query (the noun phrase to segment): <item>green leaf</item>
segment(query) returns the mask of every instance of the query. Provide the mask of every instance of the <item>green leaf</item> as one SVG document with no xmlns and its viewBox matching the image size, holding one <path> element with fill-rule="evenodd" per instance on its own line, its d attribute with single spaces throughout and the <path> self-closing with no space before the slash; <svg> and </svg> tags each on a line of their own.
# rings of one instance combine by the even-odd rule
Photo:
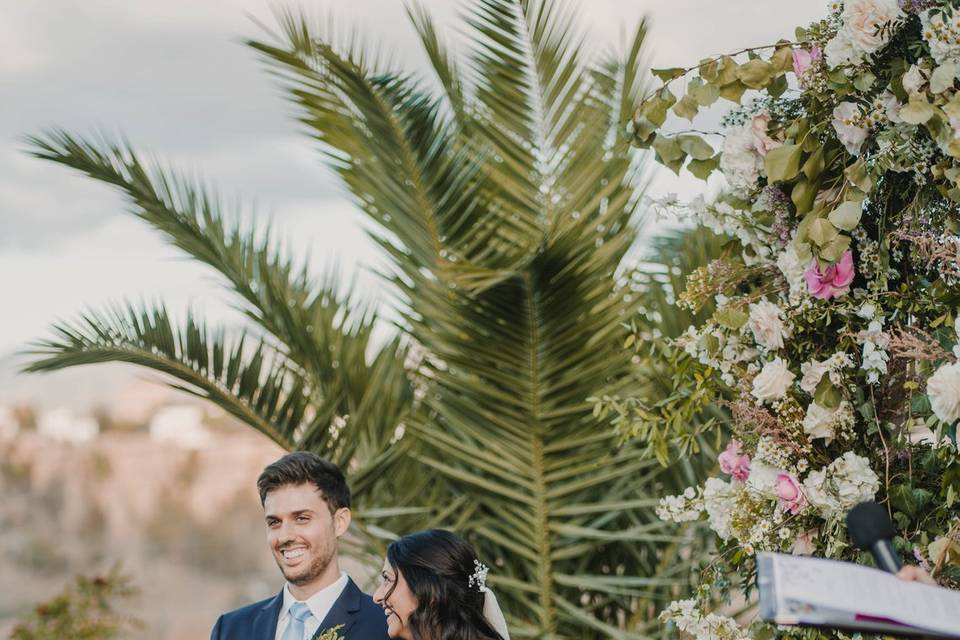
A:
<svg viewBox="0 0 960 640">
<path fill-rule="evenodd" d="M 749 315 L 741 309 L 731 305 L 727 305 L 714 314 L 714 319 L 717 323 L 726 328 L 734 331 L 738 330 L 746 324 L 749 319 Z"/>
<path fill-rule="evenodd" d="M 828 217 L 830 221 L 836 228 L 847 231 L 852 231 L 858 225 L 862 215 L 862 203 L 857 201 L 846 201 L 830 212 Z"/>
<path fill-rule="evenodd" d="M 700 61 L 700 65 L 698 70 L 700 78 L 709 83 L 713 83 L 718 77 L 720 69 L 720 61 L 716 59 L 705 59 Z"/>
<path fill-rule="evenodd" d="M 931 75 L 930 80 L 930 89 L 932 93 L 937 94 L 941 93 L 948 89 L 953 87 L 956 76 L 957 68 L 954 62 L 948 61 L 936 68 Z"/>
<path fill-rule="evenodd" d="M 814 401 L 822 407 L 829 409 L 834 409 L 838 408 L 842 400 L 842 396 L 839 390 L 833 386 L 828 375 L 823 375 L 815 388 L 814 397 Z"/>
<path fill-rule="evenodd" d="M 802 150 L 801 145 L 785 145 L 769 150 L 764 160 L 768 181 L 771 183 L 788 181 L 792 179 L 799 173 Z"/>
<path fill-rule="evenodd" d="M 876 76 L 871 71 L 865 71 L 857 76 L 854 80 L 854 85 L 860 92 L 868 92 L 877 80 Z"/>
<path fill-rule="evenodd" d="M 825 167 L 825 154 L 823 145 L 819 145 L 806 160 L 803 165 L 802 170 L 807 179 L 813 181 L 821 174 Z"/>
<path fill-rule="evenodd" d="M 674 173 L 678 173 L 686 157 L 685 153 L 682 149 L 677 138 L 657 134 L 653 143 L 653 147 L 657 154 L 659 161 L 665 166 L 671 169 Z"/>
<path fill-rule="evenodd" d="M 677 67 L 671 68 L 651 69 L 651 73 L 665 83 L 682 76 L 686 71 L 685 69 Z"/>
<path fill-rule="evenodd" d="M 778 74 L 767 87 L 766 90 L 769 95 L 774 98 L 780 97 L 789 87 L 787 76 L 784 74 Z"/>
<path fill-rule="evenodd" d="M 688 134 L 678 136 L 680 148 L 695 160 L 701 161 L 711 159 L 715 153 L 714 149 L 698 135 Z"/>
<path fill-rule="evenodd" d="M 815 199 L 819 182 L 814 180 L 801 179 L 792 187 L 790 195 L 798 214 L 803 215 L 810 211 Z"/>
</svg>

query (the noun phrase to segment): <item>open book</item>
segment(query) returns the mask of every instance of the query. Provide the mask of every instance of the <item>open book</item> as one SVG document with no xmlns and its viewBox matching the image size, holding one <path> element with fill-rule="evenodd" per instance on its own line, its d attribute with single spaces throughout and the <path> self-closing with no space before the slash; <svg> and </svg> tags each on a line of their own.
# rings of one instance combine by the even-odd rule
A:
<svg viewBox="0 0 960 640">
<path fill-rule="evenodd" d="M 786 625 L 810 625 L 897 634 L 919 634 L 960 639 L 960 592 L 913 582 L 903 581 L 881 570 L 856 564 L 802 556 L 768 553 L 760 553 L 758 557 L 758 582 L 760 598 L 760 617 L 766 621 Z"/>
</svg>

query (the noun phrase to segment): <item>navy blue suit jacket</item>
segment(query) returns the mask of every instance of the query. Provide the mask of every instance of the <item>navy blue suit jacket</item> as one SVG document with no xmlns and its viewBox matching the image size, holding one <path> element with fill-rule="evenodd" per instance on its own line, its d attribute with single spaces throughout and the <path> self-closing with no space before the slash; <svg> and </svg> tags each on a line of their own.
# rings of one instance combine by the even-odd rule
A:
<svg viewBox="0 0 960 640">
<path fill-rule="evenodd" d="M 348 583 L 321 624 L 315 637 L 338 625 L 343 625 L 337 634 L 346 640 L 387 640 L 387 628 L 386 617 L 382 608 L 374 603 L 370 596 L 362 592 L 352 580 L 348 578 Z M 211 640 L 274 640 L 283 599 L 282 590 L 278 595 L 222 615 L 217 621 L 211 633 Z"/>
</svg>

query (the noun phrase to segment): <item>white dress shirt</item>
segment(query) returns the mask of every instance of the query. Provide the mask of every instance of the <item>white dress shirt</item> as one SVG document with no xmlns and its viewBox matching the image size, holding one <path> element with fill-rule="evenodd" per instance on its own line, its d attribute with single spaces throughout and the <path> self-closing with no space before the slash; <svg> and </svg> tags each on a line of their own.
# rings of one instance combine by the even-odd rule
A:
<svg viewBox="0 0 960 640">
<path fill-rule="evenodd" d="M 348 584 L 348 577 L 346 573 L 341 573 L 339 578 L 332 584 L 316 593 L 305 601 L 311 612 L 312 616 L 305 621 L 305 633 L 304 640 L 310 640 L 319 628 L 321 623 Z M 288 584 L 284 586 L 283 601 L 276 631 L 275 640 L 281 640 L 284 632 L 290 621 L 289 609 L 296 599 L 291 593 Z"/>
</svg>

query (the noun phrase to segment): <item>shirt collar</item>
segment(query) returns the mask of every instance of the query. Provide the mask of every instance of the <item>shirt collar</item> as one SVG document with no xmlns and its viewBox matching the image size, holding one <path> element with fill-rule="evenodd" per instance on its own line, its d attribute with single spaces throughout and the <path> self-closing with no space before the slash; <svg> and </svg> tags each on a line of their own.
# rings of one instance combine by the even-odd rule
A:
<svg viewBox="0 0 960 640">
<path fill-rule="evenodd" d="M 347 585 L 349 578 L 346 573 L 341 572 L 339 578 L 333 583 L 314 594 L 305 601 L 313 616 L 318 622 L 322 622 Z M 289 584 L 285 584 L 283 591 L 283 602 L 281 610 L 281 620 L 288 615 L 290 606 L 297 601 L 289 589 Z"/>
</svg>

